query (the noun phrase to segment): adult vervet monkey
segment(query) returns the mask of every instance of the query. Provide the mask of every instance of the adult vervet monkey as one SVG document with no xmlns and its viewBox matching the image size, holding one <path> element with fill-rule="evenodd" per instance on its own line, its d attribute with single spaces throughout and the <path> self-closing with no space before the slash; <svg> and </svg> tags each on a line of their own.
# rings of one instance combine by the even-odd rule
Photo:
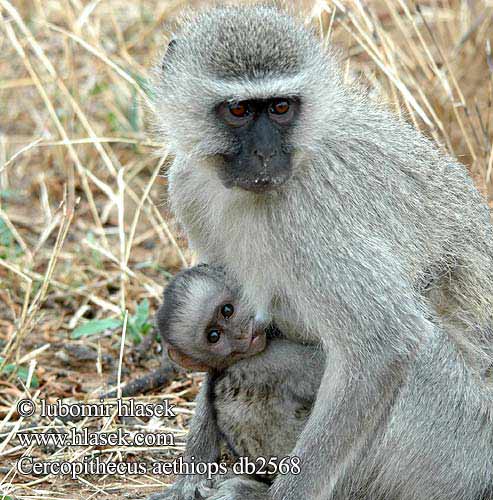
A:
<svg viewBox="0 0 493 500">
<path fill-rule="evenodd" d="M 272 500 L 329 499 L 436 500 L 493 498 L 492 397 L 482 377 L 491 360 L 491 327 L 493 323 L 493 242 L 489 212 L 463 166 L 441 153 L 436 146 L 411 127 L 343 83 L 332 57 L 324 52 L 318 39 L 294 19 L 274 8 L 257 6 L 220 8 L 204 11 L 185 23 L 168 50 L 159 72 L 156 103 L 161 132 L 175 156 L 169 175 L 169 195 L 173 209 L 202 260 L 221 265 L 239 282 L 251 307 L 303 341 L 320 341 L 327 353 L 326 369 L 311 417 L 292 454 L 301 457 L 302 473 L 278 477 L 267 495 Z M 240 477 L 224 482 L 216 499 L 239 500 L 266 499 L 265 492 L 247 490 Z"/>
</svg>

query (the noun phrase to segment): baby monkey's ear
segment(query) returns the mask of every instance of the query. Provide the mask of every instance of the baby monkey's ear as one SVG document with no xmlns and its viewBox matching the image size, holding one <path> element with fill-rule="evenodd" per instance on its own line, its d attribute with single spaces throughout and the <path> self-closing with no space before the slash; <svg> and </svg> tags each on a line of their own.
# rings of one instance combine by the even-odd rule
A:
<svg viewBox="0 0 493 500">
<path fill-rule="evenodd" d="M 171 360 L 182 367 L 189 370 L 194 371 L 200 371 L 205 372 L 210 370 L 209 366 L 203 363 L 201 363 L 183 354 L 179 351 L 173 348 L 168 347 L 168 355 Z"/>
</svg>

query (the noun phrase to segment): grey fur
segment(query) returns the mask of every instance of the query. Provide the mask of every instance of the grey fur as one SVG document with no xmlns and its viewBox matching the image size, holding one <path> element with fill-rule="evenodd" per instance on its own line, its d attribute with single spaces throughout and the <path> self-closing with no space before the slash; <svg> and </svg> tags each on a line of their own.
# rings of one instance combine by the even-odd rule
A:
<svg viewBox="0 0 493 500">
<path fill-rule="evenodd" d="M 243 477 L 233 477 L 219 483 L 218 488 L 210 488 L 200 485 L 198 488 L 199 493 L 201 494 L 203 499 L 212 500 L 229 500 L 232 495 L 236 498 L 246 498 L 254 500 L 265 498 L 268 488 L 267 484 Z"/>
<path fill-rule="evenodd" d="M 196 462 L 215 463 L 220 455 L 220 435 L 217 426 L 212 407 L 209 403 L 210 397 L 210 386 L 207 376 L 204 382 L 197 397 L 195 413 L 190 426 L 185 452 L 183 457 L 185 462 L 191 462 L 193 456 Z M 151 495 L 147 500 L 196 500 L 198 486 L 210 486 L 210 482 L 205 477 L 198 475 L 188 475 L 184 476 L 180 476 L 175 483 L 162 492 Z"/>
<path fill-rule="evenodd" d="M 278 456 L 278 462 L 290 454 L 308 419 L 324 371 L 325 357 L 319 346 L 297 344 L 284 338 L 272 328 L 264 352 L 240 360 L 232 364 L 225 362 L 222 369 L 217 369 L 218 358 L 210 359 L 211 366 L 200 391 L 186 447 L 185 460 L 195 457 L 195 462 L 216 462 L 219 458 L 221 441 L 226 444 L 233 456 L 249 458 L 253 463 L 259 456 L 267 459 Z M 234 304 L 235 313 L 228 321 L 229 331 L 236 330 L 252 313 L 241 308 L 239 288 L 226 281 L 224 273 L 218 267 L 201 265 L 184 271 L 175 276 L 164 292 L 164 302 L 159 310 L 157 323 L 164 347 L 178 347 L 184 355 L 207 363 L 207 351 L 199 353 L 193 338 L 202 336 L 202 330 L 212 323 L 216 306 L 225 300 Z M 152 495 L 152 499 L 194 499 L 197 487 L 207 486 L 209 482 L 201 477 L 187 476 L 181 478 L 161 495 Z M 243 477 L 240 485 L 254 491 L 265 491 L 265 484 Z M 221 489 L 227 488 L 232 482 L 226 482 Z M 211 494 L 216 494 L 212 488 Z"/>
<path fill-rule="evenodd" d="M 218 376 L 213 387 L 213 400 L 216 417 L 221 434 L 225 437 L 236 456 L 248 457 L 254 460 L 258 457 L 284 457 L 290 454 L 309 417 L 323 373 L 325 357 L 317 346 L 297 344 L 282 338 L 271 338 L 263 353 L 240 361 L 230 367 Z"/>
<path fill-rule="evenodd" d="M 493 460 L 492 394 L 482 375 L 491 362 L 493 311 L 493 242 L 489 211 L 463 166 L 447 156 L 419 132 L 361 94 L 359 90 L 344 86 L 332 56 L 324 52 L 317 38 L 286 15 L 266 6 L 220 8 L 201 13 L 186 23 L 157 83 L 156 102 L 160 131 L 176 157 L 168 173 L 171 207 L 185 228 L 192 246 L 203 260 L 220 265 L 237 280 L 253 310 L 270 317 L 295 341 L 321 341 L 327 353 L 327 367 L 312 415 L 292 454 L 302 457 L 302 474 L 278 477 L 267 497 L 276 500 L 352 498 L 403 500 L 491 499 Z M 301 98 L 301 114 L 289 138 L 295 151 L 292 178 L 276 190 L 261 194 L 223 187 L 219 174 L 225 165 L 221 156 L 235 146 L 212 111 L 223 100 L 294 95 Z M 253 500 L 231 489 L 227 500 Z"/>
</svg>

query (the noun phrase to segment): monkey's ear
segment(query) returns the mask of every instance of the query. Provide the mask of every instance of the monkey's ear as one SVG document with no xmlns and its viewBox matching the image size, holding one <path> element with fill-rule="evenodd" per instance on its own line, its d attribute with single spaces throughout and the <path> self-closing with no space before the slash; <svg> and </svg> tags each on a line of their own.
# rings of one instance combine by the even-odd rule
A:
<svg viewBox="0 0 493 500">
<path fill-rule="evenodd" d="M 175 49 L 177 42 L 177 38 L 172 38 L 169 43 L 165 53 L 162 59 L 161 65 L 161 69 L 165 69 L 167 59 L 172 55 L 175 50 Z"/>
<path fill-rule="evenodd" d="M 177 43 L 177 39 L 175 38 L 172 38 L 168 44 L 168 46 L 166 54 L 172 54 L 175 48 Z"/>
<path fill-rule="evenodd" d="M 182 367 L 189 370 L 196 371 L 202 371 L 204 372 L 209 371 L 210 368 L 207 365 L 194 360 L 188 356 L 184 355 L 177 350 L 173 348 L 168 348 L 168 355 L 171 360 Z"/>
</svg>

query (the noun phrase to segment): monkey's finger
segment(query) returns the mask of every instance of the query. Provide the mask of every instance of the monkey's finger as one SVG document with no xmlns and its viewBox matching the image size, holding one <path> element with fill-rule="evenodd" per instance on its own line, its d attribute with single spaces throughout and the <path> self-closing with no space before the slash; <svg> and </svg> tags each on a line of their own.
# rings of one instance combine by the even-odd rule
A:
<svg viewBox="0 0 493 500">
<path fill-rule="evenodd" d="M 203 500 L 211 498 L 213 494 L 217 492 L 217 490 L 209 487 L 204 484 L 199 484 L 201 485 L 198 485 L 195 491 L 195 500 Z"/>
<path fill-rule="evenodd" d="M 166 490 L 161 492 L 152 494 L 144 499 L 147 500 L 170 500 L 172 497 L 170 491 Z"/>
<path fill-rule="evenodd" d="M 207 498 L 203 496 L 201 496 L 203 495 L 199 492 L 199 488 L 195 489 L 194 500 L 204 500 Z"/>
</svg>

